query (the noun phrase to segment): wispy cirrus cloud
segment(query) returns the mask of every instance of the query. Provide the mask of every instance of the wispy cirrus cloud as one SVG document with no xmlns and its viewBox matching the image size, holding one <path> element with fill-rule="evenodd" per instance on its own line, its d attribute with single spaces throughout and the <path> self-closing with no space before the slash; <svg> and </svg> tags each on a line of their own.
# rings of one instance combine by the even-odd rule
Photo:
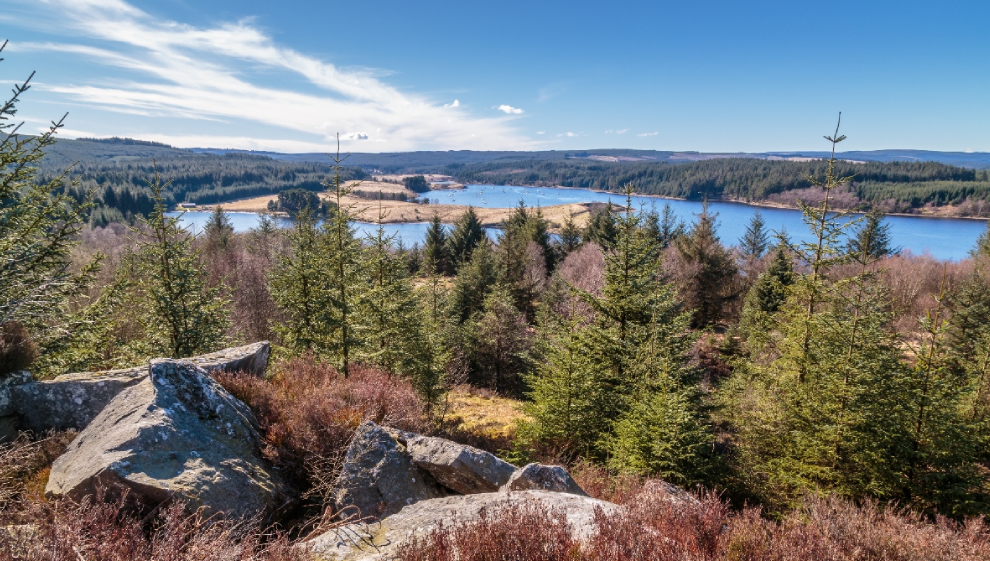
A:
<svg viewBox="0 0 990 561">
<path fill-rule="evenodd" d="M 218 123 L 207 135 L 170 137 L 150 131 L 141 138 L 157 138 L 177 144 L 210 140 L 209 146 L 266 149 L 267 144 L 329 147 L 340 132 L 341 142 L 353 149 L 372 151 L 426 149 L 467 149 L 526 148 L 533 144 L 510 125 L 510 118 L 476 117 L 460 106 L 458 99 L 443 106 L 415 93 L 403 92 L 384 81 L 381 72 L 365 69 L 346 69 L 279 45 L 247 20 L 202 27 L 157 19 L 123 0 L 38 0 L 29 6 L 37 12 L 17 23 L 25 25 L 44 20 L 58 28 L 59 42 L 16 44 L 17 49 L 50 52 L 80 57 L 107 70 L 103 77 L 88 78 L 85 83 L 57 84 L 50 78 L 43 88 L 74 104 L 117 113 Z M 238 134 L 246 128 L 257 130 L 260 126 L 289 141 Z M 301 80 L 307 85 L 293 88 L 283 84 Z M 509 115 L 523 112 L 510 107 Z M 271 76 L 280 73 L 291 80 Z"/>
<path fill-rule="evenodd" d="M 658 134 L 658 132 L 652 132 L 648 133 L 643 133 L 637 134 L 638 137 L 642 137 L 657 136 Z"/>
</svg>

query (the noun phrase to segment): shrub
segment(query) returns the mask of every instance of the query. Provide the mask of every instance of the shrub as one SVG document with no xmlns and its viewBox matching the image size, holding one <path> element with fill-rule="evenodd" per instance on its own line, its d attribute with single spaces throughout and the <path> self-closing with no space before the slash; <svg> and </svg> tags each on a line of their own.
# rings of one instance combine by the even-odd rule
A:
<svg viewBox="0 0 990 561">
<path fill-rule="evenodd" d="M 12 321 L 0 325 L 0 379 L 22 370 L 28 368 L 38 355 L 38 349 L 35 343 L 31 340 L 27 329 L 18 322 Z"/>
<path fill-rule="evenodd" d="M 399 551 L 398 558 L 402 561 L 569 561 L 577 559 L 578 545 L 571 537 L 570 527 L 563 512 L 542 510 L 539 506 L 507 503 L 490 511 L 482 510 L 479 522 L 435 530 L 429 536 L 415 539 Z"/>
<path fill-rule="evenodd" d="M 31 440 L 27 434 L 22 434 L 14 441 L 0 445 L 0 513 L 4 513 L 12 506 L 17 506 L 30 499 L 40 498 L 44 491 L 52 462 L 65 451 L 69 443 L 76 436 L 74 431 L 48 434 L 39 440 Z"/>
<path fill-rule="evenodd" d="M 319 494 L 325 491 L 333 480 L 354 431 L 361 423 L 368 420 L 404 430 L 422 432 L 429 426 L 422 415 L 423 407 L 411 384 L 378 370 L 360 366 L 352 367 L 349 378 L 344 378 L 335 368 L 308 357 L 290 359 L 273 369 L 275 374 L 269 381 L 247 374 L 218 373 L 215 377 L 221 385 L 252 408 L 263 431 L 265 443 L 263 454 L 302 491 Z"/>
<path fill-rule="evenodd" d="M 30 526 L 6 527 L 0 534 L 0 561 L 28 560 L 35 561 L 130 561 L 138 559 L 150 561 L 187 561 L 209 559 L 256 561 L 302 561 L 309 558 L 308 554 L 295 549 L 284 535 L 265 536 L 249 525 L 239 525 L 222 520 L 204 520 L 200 514 L 187 515 L 183 504 L 173 503 L 157 514 L 150 526 L 144 526 L 136 514 L 125 509 L 125 496 L 115 502 L 105 502 L 101 492 L 77 504 L 69 502 L 33 503 L 29 508 L 32 517 Z"/>
</svg>

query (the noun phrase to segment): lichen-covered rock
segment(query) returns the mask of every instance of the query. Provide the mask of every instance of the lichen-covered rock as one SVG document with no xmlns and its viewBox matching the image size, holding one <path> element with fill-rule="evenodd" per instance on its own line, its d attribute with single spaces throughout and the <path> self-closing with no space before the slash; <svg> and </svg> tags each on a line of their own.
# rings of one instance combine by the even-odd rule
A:
<svg viewBox="0 0 990 561">
<path fill-rule="evenodd" d="M 254 415 L 247 406 L 232 396 L 203 371 L 189 362 L 160 359 L 148 367 L 144 378 L 120 392 L 73 441 L 66 452 L 53 465 L 45 496 L 66 496 L 78 500 L 104 486 L 112 494 L 127 487 L 130 497 L 147 506 L 156 505 L 170 497 L 187 503 L 191 509 L 204 507 L 208 516 L 220 512 L 235 517 L 272 514 L 284 501 L 282 485 L 258 454 L 260 439 Z"/>
<path fill-rule="evenodd" d="M 14 386 L 11 391 L 15 407 L 21 418 L 22 429 L 41 432 L 51 429 L 64 430 L 69 429 L 82 430 L 119 394 L 125 389 L 133 386 L 147 377 L 148 366 L 117 370 L 66 374 L 53 379 Z M 207 372 L 222 371 L 245 371 L 259 376 L 264 374 L 270 353 L 270 346 L 267 340 L 249 345 L 226 349 L 215 353 L 184 359 L 195 364 Z"/>
<path fill-rule="evenodd" d="M 14 388 L 31 383 L 32 379 L 30 373 L 26 371 L 20 371 L 12 374 L 0 380 L 0 443 L 9 442 L 17 438 L 18 433 L 17 428 L 22 424 L 20 416 L 14 406 L 15 402 Z"/>
<path fill-rule="evenodd" d="M 190 358 L 184 360 L 191 362 L 209 373 L 216 371 L 233 372 L 244 372 L 260 377 L 264 376 L 267 368 L 271 352 L 271 347 L 268 341 L 262 341 L 248 345 L 224 349 L 217 352 Z"/>
<path fill-rule="evenodd" d="M 586 496 L 588 496 L 571 477 L 563 467 L 531 463 L 514 473 L 509 480 L 500 490 L 505 491 L 540 490 Z"/>
<path fill-rule="evenodd" d="M 458 493 L 467 494 L 494 492 L 507 483 L 517 468 L 487 452 L 440 438 L 426 437 L 417 435 L 406 440 L 405 444 L 413 463 L 419 468 L 428 472 L 443 486 Z"/>
<path fill-rule="evenodd" d="M 446 528 L 480 521 L 482 509 L 491 512 L 503 505 L 524 505 L 551 509 L 564 513 L 575 541 L 587 541 L 595 532 L 595 508 L 601 508 L 605 514 L 615 513 L 620 507 L 612 503 L 578 495 L 534 490 L 509 493 L 486 493 L 470 495 L 459 495 L 422 501 L 411 505 L 377 523 L 350 524 L 333 530 L 300 544 L 299 548 L 307 550 L 318 561 L 370 561 L 394 558 L 399 549 L 414 537 L 425 537 L 442 525 Z"/>
<path fill-rule="evenodd" d="M 362 424 L 357 430 L 350 445 L 341 471 L 334 485 L 333 494 L 336 509 L 346 516 L 358 514 L 362 517 L 382 517 L 394 514 L 406 506 L 424 500 L 444 496 L 444 492 L 429 473 L 421 470 L 414 465 L 404 445 L 387 429 L 369 421 Z"/>
</svg>

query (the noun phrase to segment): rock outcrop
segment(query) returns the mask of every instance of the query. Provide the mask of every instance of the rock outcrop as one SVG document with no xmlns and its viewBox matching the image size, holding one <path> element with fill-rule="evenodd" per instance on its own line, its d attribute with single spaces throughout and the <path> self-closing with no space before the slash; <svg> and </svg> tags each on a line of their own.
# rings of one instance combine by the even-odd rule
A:
<svg viewBox="0 0 990 561">
<path fill-rule="evenodd" d="M 146 367 L 144 376 L 122 390 L 70 444 L 66 453 L 54 461 L 45 496 L 66 496 L 76 499 L 92 494 L 101 486 L 113 493 L 125 488 L 130 490 L 129 496 L 149 507 L 172 497 L 185 502 L 192 508 L 204 507 L 208 515 L 219 512 L 235 517 L 272 514 L 284 501 L 281 484 L 258 454 L 260 439 L 254 415 L 247 406 L 232 396 L 198 367 L 186 361 L 160 360 Z"/>
<path fill-rule="evenodd" d="M 41 432 L 51 429 L 63 430 L 68 429 L 82 430 L 121 392 L 139 383 L 147 377 L 148 366 L 110 371 L 66 374 L 50 380 L 12 386 L 11 390 L 14 406 L 20 417 L 20 429 Z M 206 372 L 223 371 L 246 371 L 259 376 L 264 375 L 271 349 L 267 340 L 245 346 L 226 349 L 215 353 L 184 359 L 197 365 Z"/>
<path fill-rule="evenodd" d="M 571 477 L 563 467 L 531 463 L 514 473 L 500 490 L 505 491 L 540 490 L 586 496 L 588 496 Z"/>
<path fill-rule="evenodd" d="M 22 423 L 20 415 L 15 407 L 15 401 L 14 388 L 33 382 L 30 373 L 26 371 L 20 371 L 0 380 L 0 443 L 10 442 L 17 438 L 17 429 Z"/>
<path fill-rule="evenodd" d="M 362 424 L 357 430 L 346 455 L 345 462 L 334 486 L 333 494 L 336 509 L 344 516 L 382 517 L 397 513 L 404 507 L 417 502 L 444 496 L 445 492 L 430 475 L 415 466 L 404 445 L 398 439 L 410 434 L 388 430 L 369 421 Z"/>
<path fill-rule="evenodd" d="M 517 468 L 489 453 L 469 446 L 463 445 L 444 439 L 416 435 L 405 442 L 406 448 L 414 464 L 431 475 L 444 487 L 461 494 L 471 494 L 497 491 L 500 487 L 508 483 Z"/>
<path fill-rule="evenodd" d="M 400 512 L 377 523 L 362 523 L 343 526 L 303 543 L 300 547 L 306 549 L 319 561 L 368 561 L 393 558 L 396 552 L 414 536 L 424 537 L 441 526 L 448 527 L 480 521 L 482 509 L 490 512 L 504 505 L 515 504 L 553 509 L 564 513 L 575 539 L 581 542 L 589 539 L 595 531 L 594 518 L 596 508 L 602 508 L 607 514 L 621 508 L 612 503 L 573 494 L 529 490 L 509 493 L 489 493 L 453 496 L 422 501 L 403 508 Z"/>
</svg>

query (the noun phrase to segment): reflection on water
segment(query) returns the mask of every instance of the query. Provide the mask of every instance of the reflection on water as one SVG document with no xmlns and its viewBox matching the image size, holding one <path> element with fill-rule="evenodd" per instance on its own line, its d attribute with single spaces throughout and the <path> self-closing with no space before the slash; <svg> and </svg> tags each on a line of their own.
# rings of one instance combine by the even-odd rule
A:
<svg viewBox="0 0 990 561">
<path fill-rule="evenodd" d="M 928 250 L 936 258 L 956 260 L 964 258 L 986 226 L 984 221 L 893 216 L 886 219 L 890 225 L 894 244 L 918 255 Z M 469 185 L 465 189 L 432 191 L 425 195 L 433 202 L 491 208 L 515 207 L 521 201 L 530 207 L 587 202 L 606 202 L 625 203 L 625 195 L 573 189 Z M 798 210 L 761 208 L 738 203 L 712 202 L 709 208 L 719 214 L 719 233 L 724 244 L 735 245 L 744 234 L 746 225 L 757 210 L 761 212 L 769 228 L 776 231 L 784 230 L 794 239 L 806 239 L 809 235 Z M 669 203 L 677 216 L 688 223 L 701 208 L 701 202 L 673 200 L 633 196 L 633 207 L 649 209 L 653 205 L 659 210 L 665 203 Z M 407 246 L 424 240 L 428 223 L 409 223 L 405 224 L 386 224 L 385 228 L 389 235 L 395 235 Z M 229 213 L 236 231 L 246 231 L 257 226 L 257 215 L 250 213 Z M 194 231 L 200 231 L 211 213 L 193 211 L 184 213 L 183 220 Z M 378 226 L 373 224 L 358 223 L 357 228 L 361 235 L 372 234 Z M 290 221 L 283 218 L 282 225 L 288 225 Z"/>
</svg>

